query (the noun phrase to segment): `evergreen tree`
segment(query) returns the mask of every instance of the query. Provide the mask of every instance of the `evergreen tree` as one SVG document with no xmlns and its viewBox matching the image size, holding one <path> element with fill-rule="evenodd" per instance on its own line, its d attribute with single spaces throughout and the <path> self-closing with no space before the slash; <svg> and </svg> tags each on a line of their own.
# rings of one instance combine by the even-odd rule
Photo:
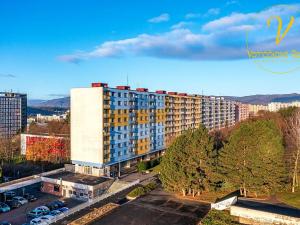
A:
<svg viewBox="0 0 300 225">
<path fill-rule="evenodd" d="M 241 123 L 237 129 L 233 131 L 229 139 L 229 143 L 225 145 L 224 149 L 221 153 L 221 159 L 222 171 L 225 176 L 227 181 L 239 188 L 242 195 L 247 196 L 248 191 L 263 193 L 269 193 L 281 187 L 285 180 L 285 170 L 283 160 L 283 149 L 282 138 L 279 130 L 274 121 L 262 119 L 255 121 L 248 121 Z"/>
<path fill-rule="evenodd" d="M 165 155 L 162 157 L 160 178 L 165 189 L 172 192 L 181 192 L 184 196 L 187 192 L 194 195 L 197 193 L 200 194 L 204 190 L 208 190 L 210 187 L 210 178 L 212 177 L 213 169 L 211 168 L 212 164 L 210 159 L 213 149 L 213 142 L 204 126 L 192 131 L 188 131 L 182 135 L 176 138 L 172 145 L 167 150 Z"/>
</svg>

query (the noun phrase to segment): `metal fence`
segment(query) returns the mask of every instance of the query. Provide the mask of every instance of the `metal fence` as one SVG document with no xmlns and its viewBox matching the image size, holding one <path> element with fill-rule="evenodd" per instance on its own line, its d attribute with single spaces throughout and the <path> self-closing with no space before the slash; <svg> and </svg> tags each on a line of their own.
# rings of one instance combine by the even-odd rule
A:
<svg viewBox="0 0 300 225">
<path fill-rule="evenodd" d="M 113 196 L 123 191 L 136 185 L 140 183 L 140 182 L 139 178 L 138 180 L 134 181 L 123 187 L 114 192 L 110 193 L 106 193 L 93 199 L 79 205 L 71 209 L 64 213 L 56 216 L 53 222 L 51 223 L 54 223 L 64 218 L 74 214 L 101 201 Z"/>
</svg>

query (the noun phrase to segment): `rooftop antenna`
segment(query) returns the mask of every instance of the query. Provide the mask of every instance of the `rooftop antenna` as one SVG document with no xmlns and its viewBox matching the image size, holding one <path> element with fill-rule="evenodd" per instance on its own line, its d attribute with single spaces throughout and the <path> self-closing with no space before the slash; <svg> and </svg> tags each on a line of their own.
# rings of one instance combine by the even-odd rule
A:
<svg viewBox="0 0 300 225">
<path fill-rule="evenodd" d="M 129 86 L 129 85 L 128 72 L 126 77 L 127 81 L 127 86 Z"/>
</svg>

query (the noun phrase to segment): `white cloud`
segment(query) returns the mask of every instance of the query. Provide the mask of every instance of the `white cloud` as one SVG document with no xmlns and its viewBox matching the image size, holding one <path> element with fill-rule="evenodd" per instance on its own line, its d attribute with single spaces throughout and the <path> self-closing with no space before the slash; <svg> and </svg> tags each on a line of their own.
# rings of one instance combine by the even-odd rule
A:
<svg viewBox="0 0 300 225">
<path fill-rule="evenodd" d="M 225 29 L 232 26 L 242 25 L 246 25 L 256 23 L 262 24 L 272 15 L 282 15 L 280 16 L 290 15 L 294 12 L 296 12 L 300 10 L 300 6 L 298 5 L 290 6 L 282 5 L 278 5 L 265 10 L 260 12 L 254 13 L 249 13 L 245 14 L 241 13 L 233 13 L 229 16 L 226 16 L 216 20 L 214 20 L 208 23 L 203 26 L 203 30 L 208 31 L 216 30 L 221 29 Z"/>
<path fill-rule="evenodd" d="M 206 17 L 211 16 L 215 16 L 219 14 L 220 13 L 220 9 L 218 8 L 212 8 L 208 10 L 204 15 Z"/>
<path fill-rule="evenodd" d="M 185 15 L 185 18 L 189 20 L 190 19 L 194 19 L 206 17 L 219 15 L 220 13 L 220 9 L 218 8 L 213 8 L 209 9 L 206 13 L 203 14 L 199 13 L 189 13 Z"/>
<path fill-rule="evenodd" d="M 202 17 L 202 14 L 198 13 L 189 13 L 185 15 L 185 18 L 188 19 L 193 19 Z"/>
<path fill-rule="evenodd" d="M 291 11 L 295 10 L 295 7 L 300 7 L 297 5 L 287 9 L 282 6 L 275 6 L 260 12 L 244 14 L 240 13 L 234 13 L 228 16 L 206 23 L 197 31 L 185 28 L 190 22 L 181 22 L 172 26 L 172 30 L 166 32 L 153 35 L 149 34 L 141 34 L 132 38 L 105 42 L 91 51 L 83 52 L 77 52 L 73 54 L 61 56 L 59 60 L 76 63 L 93 58 L 115 57 L 134 56 L 146 56 L 160 58 L 169 58 L 189 60 L 223 60 L 238 59 L 248 57 L 246 53 L 245 43 L 246 31 L 250 31 L 254 38 L 250 40 L 252 47 L 270 46 L 274 43 L 273 39 L 275 39 L 274 35 L 264 35 L 261 28 L 266 25 L 266 19 L 271 15 L 290 15 Z M 289 47 L 296 47 L 300 48 L 299 30 L 293 29 L 299 35 L 290 35 L 284 39 L 290 39 L 281 46 Z M 291 30 L 288 34 L 293 34 Z M 274 28 L 276 24 L 274 20 Z"/>
<path fill-rule="evenodd" d="M 158 23 L 165 22 L 169 21 L 170 17 L 170 15 L 166 13 L 164 13 L 156 17 L 149 19 L 148 22 L 153 23 Z"/>
<path fill-rule="evenodd" d="M 184 21 L 180 22 L 176 24 L 175 23 L 172 27 L 171 25 L 171 29 L 181 29 L 186 27 L 192 24 L 191 22 L 187 22 Z"/>
<path fill-rule="evenodd" d="M 240 3 L 236 0 L 230 0 L 226 2 L 227 7 L 229 5 L 239 4 L 237 3 Z"/>
</svg>

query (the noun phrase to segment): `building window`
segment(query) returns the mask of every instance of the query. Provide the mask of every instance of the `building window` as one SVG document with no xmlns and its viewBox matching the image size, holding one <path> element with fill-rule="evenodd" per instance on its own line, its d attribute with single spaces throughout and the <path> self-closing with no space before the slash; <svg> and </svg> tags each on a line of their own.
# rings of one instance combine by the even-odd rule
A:
<svg viewBox="0 0 300 225">
<path fill-rule="evenodd" d="M 54 184 L 54 190 L 53 188 L 54 192 L 59 192 L 60 190 L 60 186 L 56 184 L 55 186 Z"/>
</svg>

